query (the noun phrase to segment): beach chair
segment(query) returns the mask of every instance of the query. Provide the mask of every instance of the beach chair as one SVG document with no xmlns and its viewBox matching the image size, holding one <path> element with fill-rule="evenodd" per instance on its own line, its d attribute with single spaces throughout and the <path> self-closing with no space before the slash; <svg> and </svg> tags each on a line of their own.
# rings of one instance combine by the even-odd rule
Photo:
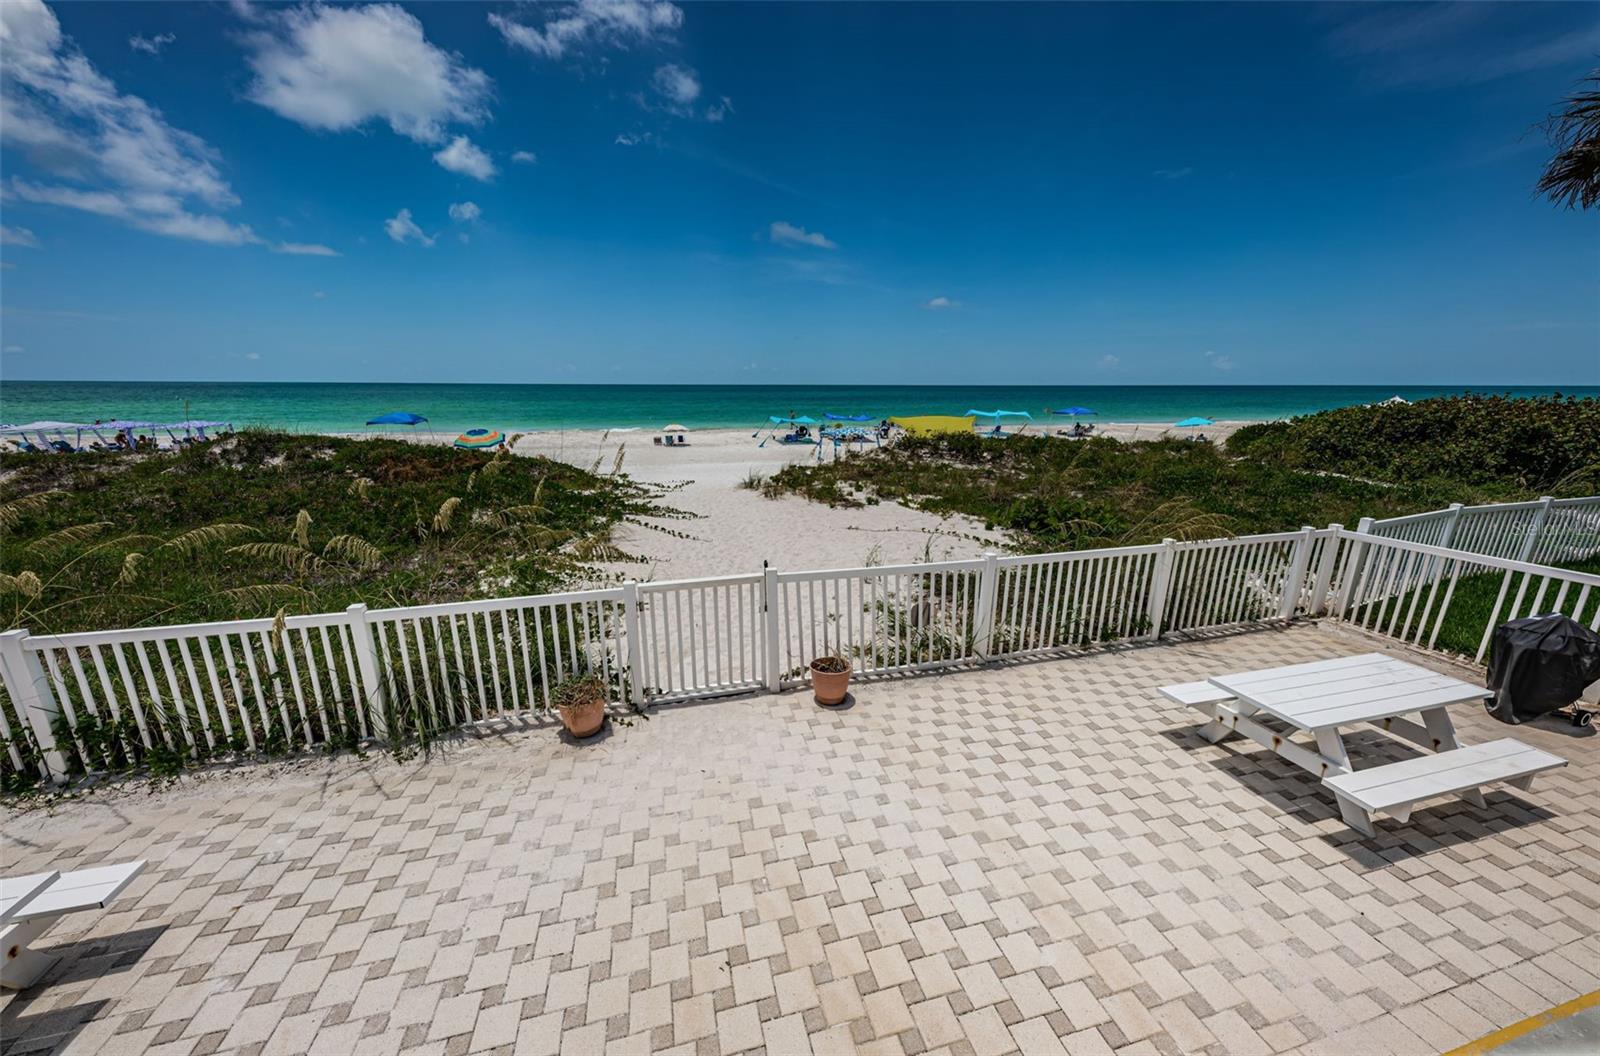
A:
<svg viewBox="0 0 1600 1056">
<path fill-rule="evenodd" d="M 36 893 L 29 893 L 26 901 L 16 907 L 0 932 L 0 946 L 4 951 L 4 960 L 0 967 L 0 986 L 14 991 L 33 986 L 60 958 L 30 948 L 59 918 L 67 914 L 105 907 L 122 893 L 146 866 L 146 861 L 135 861 L 62 873 Z M 6 879 L 4 886 L 8 892 L 13 884 L 24 884 L 29 878 Z"/>
<path fill-rule="evenodd" d="M 663 446 L 663 440 L 661 436 L 654 436 L 653 441 L 655 446 Z"/>
</svg>

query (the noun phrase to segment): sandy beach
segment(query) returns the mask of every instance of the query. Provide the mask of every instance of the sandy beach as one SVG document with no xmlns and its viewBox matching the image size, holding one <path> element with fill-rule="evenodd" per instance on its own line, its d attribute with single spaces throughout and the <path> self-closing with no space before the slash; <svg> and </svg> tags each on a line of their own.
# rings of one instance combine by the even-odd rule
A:
<svg viewBox="0 0 1600 1056">
<path fill-rule="evenodd" d="M 766 476 L 792 462 L 815 460 L 819 451 L 812 445 L 763 444 L 747 430 L 693 430 L 686 446 L 655 445 L 659 432 L 642 430 L 553 430 L 522 434 L 513 448 L 517 454 L 539 455 L 608 473 L 623 448 L 622 471 L 637 480 L 670 489 L 662 502 L 692 515 L 695 519 L 659 518 L 653 523 L 678 535 L 630 524 L 620 525 L 615 534 L 617 545 L 643 562 L 607 565 L 605 571 L 643 580 L 679 579 L 759 571 L 764 560 L 785 571 L 972 557 L 1005 547 L 1004 535 L 963 516 L 941 517 L 891 502 L 851 509 L 835 509 L 793 496 L 772 499 L 741 485 L 753 473 Z M 1096 434 L 1126 440 L 1185 434 L 1155 423 L 1100 423 Z M 1221 441 L 1248 422 L 1225 421 L 1198 431 Z M 420 442 L 448 443 L 453 438 L 440 434 L 407 434 Z M 833 458 L 832 444 L 825 444 L 822 457 Z"/>
</svg>

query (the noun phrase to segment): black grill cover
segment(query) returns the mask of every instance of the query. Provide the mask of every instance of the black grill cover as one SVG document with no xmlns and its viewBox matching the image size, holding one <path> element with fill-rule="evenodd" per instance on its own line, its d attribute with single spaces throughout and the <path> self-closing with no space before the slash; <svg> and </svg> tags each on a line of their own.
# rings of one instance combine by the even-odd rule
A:
<svg viewBox="0 0 1600 1056">
<path fill-rule="evenodd" d="M 1511 620 L 1497 627 L 1493 634 L 1486 687 L 1496 692 L 1486 706 L 1501 721 L 1516 725 L 1575 702 L 1587 686 L 1600 678 L 1600 636 L 1561 614 L 1550 614 Z"/>
</svg>

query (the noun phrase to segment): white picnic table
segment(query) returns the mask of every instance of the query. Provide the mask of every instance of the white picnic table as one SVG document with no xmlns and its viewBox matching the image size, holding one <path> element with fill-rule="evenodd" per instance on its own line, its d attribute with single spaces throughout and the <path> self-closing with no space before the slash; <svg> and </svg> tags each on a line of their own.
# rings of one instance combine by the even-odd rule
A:
<svg viewBox="0 0 1600 1056">
<path fill-rule="evenodd" d="M 1319 754 L 1284 755 L 1322 778 L 1353 770 L 1339 729 L 1374 722 L 1389 732 L 1436 752 L 1457 748 L 1453 724 L 1447 710 L 1450 705 L 1482 700 L 1492 695 L 1489 690 L 1383 654 L 1371 653 L 1269 669 L 1220 675 L 1206 680 L 1235 697 L 1234 709 L 1244 716 L 1262 712 L 1314 736 Z M 1420 713 L 1421 724 L 1402 717 Z"/>
<path fill-rule="evenodd" d="M 1451 705 L 1480 701 L 1492 695 L 1488 689 L 1382 654 L 1370 653 L 1276 668 L 1219 675 L 1200 682 L 1164 687 L 1160 691 L 1172 700 L 1200 709 L 1210 718 L 1198 731 L 1213 744 L 1233 734 L 1241 734 L 1321 778 L 1337 797 L 1344 821 L 1367 835 L 1374 835 L 1371 813 L 1383 809 L 1404 822 L 1416 802 L 1458 792 L 1476 806 L 1486 807 L 1480 785 L 1503 780 L 1525 790 L 1534 774 L 1567 765 L 1564 759 L 1509 738 L 1461 749 L 1448 710 Z M 1370 723 L 1436 754 L 1431 756 L 1354 771 L 1341 730 Z M 1312 734 L 1316 751 L 1288 739 L 1296 730 Z M 1267 715 L 1291 727 L 1287 734 L 1258 720 Z"/>
<path fill-rule="evenodd" d="M 48 871 L 15 877 L 0 878 L 0 926 L 10 921 L 41 893 L 51 886 L 60 875 L 58 871 Z"/>
</svg>

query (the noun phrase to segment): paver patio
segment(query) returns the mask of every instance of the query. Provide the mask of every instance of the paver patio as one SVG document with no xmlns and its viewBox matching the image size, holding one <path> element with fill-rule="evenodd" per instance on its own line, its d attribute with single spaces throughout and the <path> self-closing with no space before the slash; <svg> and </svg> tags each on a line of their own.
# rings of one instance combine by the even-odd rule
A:
<svg viewBox="0 0 1600 1056">
<path fill-rule="evenodd" d="M 1494 789 L 1484 811 L 1459 801 L 1433 805 L 1367 841 L 1340 822 L 1333 798 L 1313 778 L 1245 740 L 1211 746 L 1195 734 L 1197 714 L 1158 697 L 1155 686 L 1216 673 L 1370 651 L 1373 643 L 1303 627 L 861 686 L 853 708 L 824 713 L 803 693 L 751 696 L 666 709 L 582 747 L 562 743 L 550 729 L 518 729 L 440 748 L 427 759 L 314 760 L 189 781 L 173 791 L 108 794 L 4 819 L 4 871 L 11 873 L 147 858 L 151 866 L 108 912 L 65 918 L 40 944 L 63 962 L 0 1013 L 5 1053 L 639 1053 L 1052 1052 L 1435 1053 L 1600 986 L 1600 764 L 1592 742 L 1550 726 L 1520 727 L 1515 736 L 1572 760 L 1525 793 Z M 1474 706 L 1454 710 L 1465 744 L 1506 734 Z M 1406 756 L 1376 733 L 1351 739 L 1356 761 Z"/>
</svg>

